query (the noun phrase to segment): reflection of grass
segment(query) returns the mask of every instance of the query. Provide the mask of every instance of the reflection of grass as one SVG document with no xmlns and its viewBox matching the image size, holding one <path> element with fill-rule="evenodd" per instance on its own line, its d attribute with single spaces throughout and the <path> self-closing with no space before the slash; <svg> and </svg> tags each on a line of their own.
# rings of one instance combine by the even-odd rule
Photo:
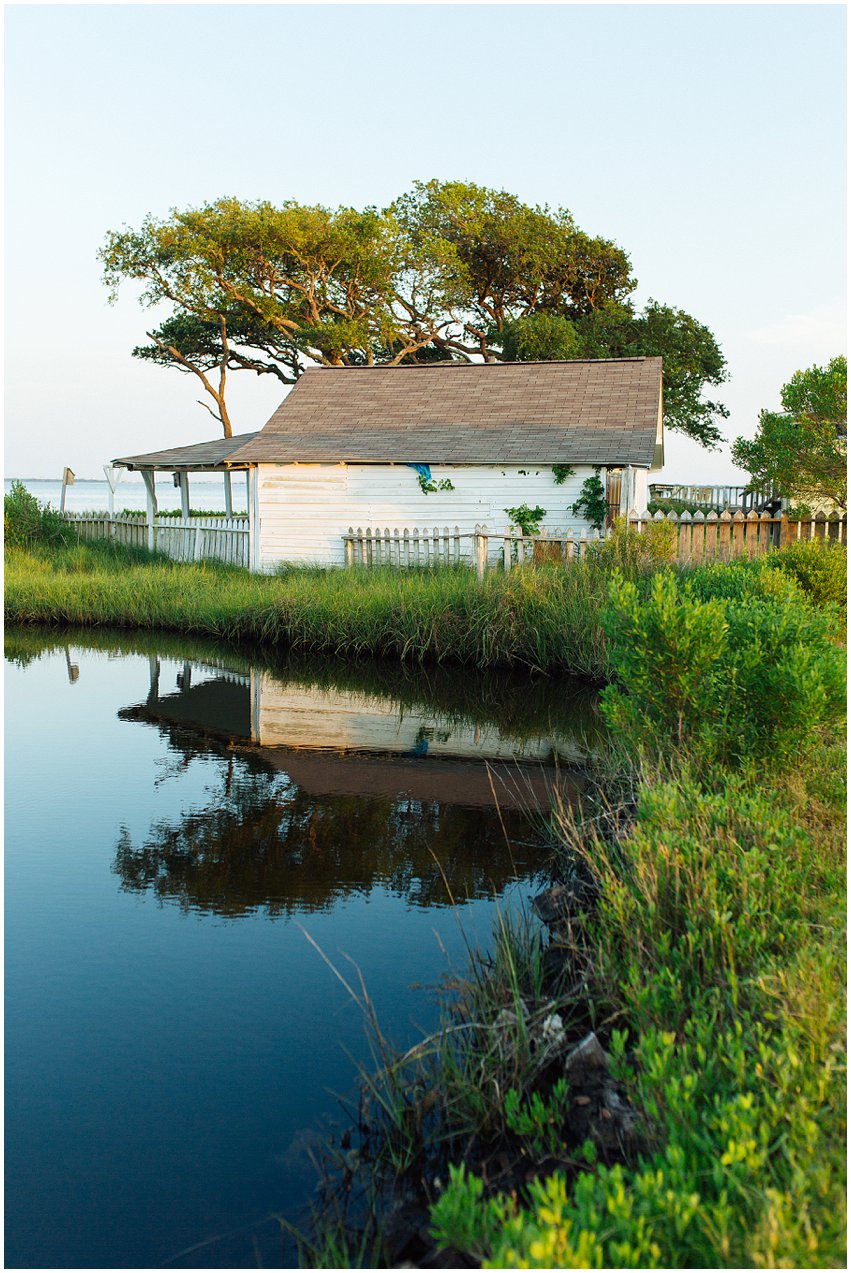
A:
<svg viewBox="0 0 851 1273">
<path fill-rule="evenodd" d="M 275 659 L 273 653 L 261 647 L 235 647 L 171 633 L 122 632 L 106 629 L 70 628 L 50 631 L 19 626 L 6 628 L 5 657 L 22 665 L 67 646 L 113 653 L 150 655 L 224 667 L 247 675 L 253 665 L 280 681 L 314 689 L 351 693 L 361 698 L 365 704 L 392 701 L 401 716 L 416 710 L 427 712 L 437 726 L 477 725 L 495 727 L 503 739 L 518 745 L 537 737 L 569 738 L 590 749 L 600 742 L 603 727 L 597 708 L 597 692 L 588 684 L 569 677 L 533 677 L 516 671 L 474 670 L 440 665 L 427 668 L 377 660 L 346 662 L 340 659 L 304 654 Z"/>
<path fill-rule="evenodd" d="M 344 657 L 391 657 L 411 663 L 453 662 L 482 667 L 522 667 L 602 678 L 605 674 L 604 644 L 598 618 L 607 593 L 608 573 L 583 562 L 568 568 L 544 567 L 505 574 L 494 571 L 480 585 L 469 569 L 393 571 L 389 569 L 334 571 L 298 567 L 267 577 L 214 563 L 180 564 L 104 544 L 82 544 L 64 550 L 12 551 L 6 557 L 6 621 L 119 626 L 177 631 L 220 639 L 259 642 L 278 650 L 319 651 Z"/>
</svg>

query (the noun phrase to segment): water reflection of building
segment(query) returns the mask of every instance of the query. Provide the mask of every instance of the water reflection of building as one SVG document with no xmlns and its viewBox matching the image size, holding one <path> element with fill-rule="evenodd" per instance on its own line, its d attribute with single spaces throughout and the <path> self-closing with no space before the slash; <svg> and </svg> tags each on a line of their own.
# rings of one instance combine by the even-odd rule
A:
<svg viewBox="0 0 851 1273">
<path fill-rule="evenodd" d="M 547 802 L 554 785 L 573 787 L 576 781 L 575 768 L 588 758 L 588 744 L 580 728 L 572 738 L 565 730 L 547 733 L 536 730 L 534 723 L 518 738 L 492 721 L 477 719 L 450 705 L 437 710 L 422 701 L 404 704 L 389 694 L 295 678 L 284 679 L 260 668 L 239 672 L 209 664 L 185 663 L 177 673 L 173 690 L 164 689 L 161 660 L 150 658 L 150 688 L 144 703 L 121 710 L 121 718 L 194 731 L 256 752 L 270 768 L 284 772 L 307 791 L 316 794 L 397 794 L 416 799 L 473 805 L 539 806 Z"/>
<path fill-rule="evenodd" d="M 183 664 L 151 658 L 148 696 L 118 713 L 122 719 L 156 726 L 179 757 L 176 780 L 199 755 L 219 773 L 179 815 L 159 816 L 139 842 L 123 831 L 116 847 L 115 870 L 127 890 L 152 893 L 184 908 L 234 917 L 262 908 L 271 915 L 326 909 L 341 898 L 382 888 L 405 898 L 410 905 L 442 905 L 490 895 L 541 868 L 549 852 L 545 835 L 529 821 L 529 810 L 547 808 L 554 784 L 569 796 L 581 779 L 577 770 L 541 762 L 548 756 L 581 754 L 581 729 L 547 734 L 546 694 L 484 692 L 469 675 L 458 682 L 404 677 L 399 686 L 387 685 L 388 670 L 301 667 L 288 676 L 197 661 Z"/>
<path fill-rule="evenodd" d="M 568 763 L 582 763 L 588 755 L 573 739 L 536 736 L 521 740 L 504 737 L 495 725 L 463 717 L 452 719 L 423 707 L 401 708 L 391 697 L 384 698 L 339 688 L 321 688 L 280 680 L 262 670 L 251 674 L 252 713 L 251 718 L 251 739 L 264 747 L 327 749 L 337 751 L 379 752 L 422 757 L 437 756 L 498 760 L 552 761 L 554 754 Z"/>
</svg>

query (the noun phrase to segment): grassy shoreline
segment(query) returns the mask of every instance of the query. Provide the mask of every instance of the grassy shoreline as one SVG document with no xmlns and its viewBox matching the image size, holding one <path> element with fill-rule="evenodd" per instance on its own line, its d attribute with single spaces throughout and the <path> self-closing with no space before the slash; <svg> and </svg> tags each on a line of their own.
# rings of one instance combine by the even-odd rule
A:
<svg viewBox="0 0 851 1273">
<path fill-rule="evenodd" d="M 388 569 L 340 571 L 300 568 L 265 577 L 212 563 L 178 564 L 138 551 L 88 543 L 79 547 L 6 551 L 5 618 L 9 623 L 128 627 L 180 632 L 295 651 L 321 652 L 345 658 L 378 657 L 417 663 L 458 663 L 487 668 L 525 667 L 546 672 L 567 672 L 600 682 L 606 675 L 604 643 L 598 620 L 606 595 L 606 575 L 583 565 L 569 572 L 555 568 L 489 575 L 481 586 L 469 569 L 418 570 L 402 573 Z"/>
</svg>

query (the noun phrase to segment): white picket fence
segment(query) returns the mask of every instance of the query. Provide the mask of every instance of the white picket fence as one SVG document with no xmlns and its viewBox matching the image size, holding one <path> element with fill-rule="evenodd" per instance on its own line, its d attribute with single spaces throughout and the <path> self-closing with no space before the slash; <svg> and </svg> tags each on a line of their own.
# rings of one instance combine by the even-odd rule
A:
<svg viewBox="0 0 851 1273">
<path fill-rule="evenodd" d="M 566 561 L 585 555 L 588 544 L 599 541 L 603 534 L 591 530 L 565 529 L 543 530 L 539 534 L 525 535 L 518 527 L 510 526 L 501 532 L 489 529 L 487 525 L 477 524 L 472 532 L 462 532 L 459 527 L 405 528 L 350 528 L 343 536 L 345 565 L 350 567 L 359 566 L 431 567 L 473 563 L 481 578 L 489 566 L 498 566 L 506 570 L 526 563 L 556 560 Z"/>
<path fill-rule="evenodd" d="M 223 517 L 192 517 L 187 520 L 158 515 L 155 519 L 153 530 L 153 548 L 177 561 L 187 562 L 214 559 L 231 565 L 248 567 L 250 562 L 249 541 L 249 520 L 247 516 Z M 73 525 L 79 540 L 112 540 L 119 543 L 142 548 L 150 546 L 147 522 L 144 518 L 92 513 L 64 513 L 64 520 Z"/>
</svg>

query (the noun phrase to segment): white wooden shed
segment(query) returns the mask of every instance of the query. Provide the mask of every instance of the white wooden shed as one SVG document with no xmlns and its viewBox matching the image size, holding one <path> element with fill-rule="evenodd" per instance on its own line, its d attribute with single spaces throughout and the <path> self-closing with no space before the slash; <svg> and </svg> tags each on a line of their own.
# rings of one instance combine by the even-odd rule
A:
<svg viewBox="0 0 851 1273">
<path fill-rule="evenodd" d="M 413 528 L 458 527 L 463 536 L 485 523 L 497 534 L 509 525 L 508 509 L 524 505 L 546 509 L 540 526 L 589 531 L 589 522 L 571 511 L 584 483 L 597 469 L 606 488 L 610 515 L 647 507 L 649 473 L 663 464 L 662 361 L 661 357 L 557 362 L 314 368 L 307 370 L 261 431 L 203 453 L 213 468 L 246 470 L 248 478 L 251 565 L 256 570 L 271 570 L 282 562 L 343 565 L 344 536 L 350 527 Z M 192 470 L 193 453 L 212 443 L 130 459 L 143 473 L 150 459 L 160 466 Z M 555 466 L 573 469 L 560 483 Z"/>
</svg>

